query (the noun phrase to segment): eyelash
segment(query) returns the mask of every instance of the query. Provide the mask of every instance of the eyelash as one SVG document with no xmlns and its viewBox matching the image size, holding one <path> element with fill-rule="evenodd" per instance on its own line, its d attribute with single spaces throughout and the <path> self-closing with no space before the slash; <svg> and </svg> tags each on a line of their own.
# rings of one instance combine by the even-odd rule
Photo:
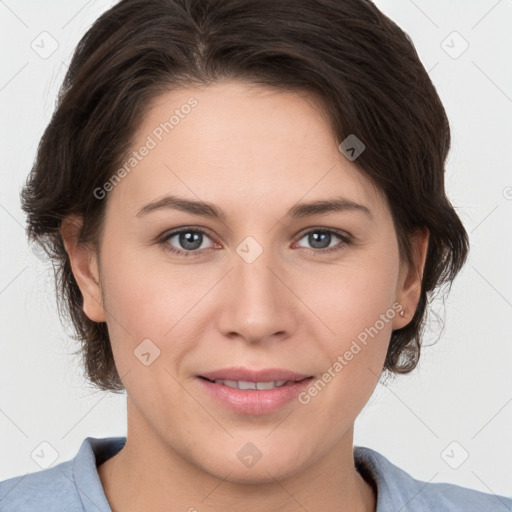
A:
<svg viewBox="0 0 512 512">
<path fill-rule="evenodd" d="M 343 232 L 334 229 L 320 228 L 313 228 L 302 233 L 298 239 L 300 240 L 311 233 L 318 233 L 334 235 L 339 238 L 341 242 L 331 247 L 320 249 L 302 248 L 311 253 L 317 254 L 324 254 L 341 251 L 352 243 L 351 236 Z M 206 231 L 200 228 L 187 228 L 181 228 L 168 233 L 163 236 L 160 242 L 166 251 L 178 255 L 187 257 L 200 255 L 201 251 L 208 249 L 186 251 L 177 249 L 171 246 L 168 241 L 175 236 L 185 232 L 200 233 L 206 237 L 211 238 Z"/>
</svg>

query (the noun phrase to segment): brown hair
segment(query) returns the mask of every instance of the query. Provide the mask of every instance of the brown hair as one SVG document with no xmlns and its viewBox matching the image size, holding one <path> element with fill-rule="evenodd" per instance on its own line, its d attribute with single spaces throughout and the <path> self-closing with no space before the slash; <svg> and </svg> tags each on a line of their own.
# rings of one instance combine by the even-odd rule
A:
<svg viewBox="0 0 512 512">
<path fill-rule="evenodd" d="M 98 388 L 114 391 L 123 390 L 114 362 L 106 324 L 93 322 L 83 313 L 81 293 L 74 278 L 59 230 L 64 216 L 78 213 L 83 219 L 81 242 L 97 244 L 107 200 L 98 200 L 93 191 L 108 181 L 130 148 L 130 142 L 150 102 L 165 90 L 192 85 L 207 85 L 222 78 L 236 78 L 285 90 L 310 92 L 320 99 L 339 143 L 353 133 L 367 146 L 355 163 L 386 198 L 394 220 L 401 256 L 409 262 L 412 254 L 408 236 L 417 229 L 428 228 L 430 236 L 419 304 L 410 323 L 392 333 L 384 369 L 394 373 L 408 373 L 417 366 L 429 299 L 433 291 L 447 282 L 449 286 L 465 262 L 469 244 L 467 234 L 444 191 L 444 167 L 450 144 L 449 125 L 444 108 L 409 36 L 367 0 L 123 0 L 102 15 L 90 28 L 77 46 L 58 98 L 56 110 L 40 141 L 36 159 L 22 194 L 22 207 L 28 215 L 28 236 L 43 246 L 54 264 L 60 313 L 70 317 L 81 343 L 87 376 Z"/>
</svg>

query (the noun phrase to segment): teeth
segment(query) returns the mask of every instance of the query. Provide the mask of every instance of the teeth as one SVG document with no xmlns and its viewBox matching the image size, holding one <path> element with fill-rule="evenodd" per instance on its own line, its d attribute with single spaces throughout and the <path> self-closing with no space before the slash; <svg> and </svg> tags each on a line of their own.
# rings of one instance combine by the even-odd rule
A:
<svg viewBox="0 0 512 512">
<path fill-rule="evenodd" d="M 275 387 L 280 387 L 284 385 L 287 381 L 281 380 L 282 381 L 259 382 L 237 381 L 227 380 L 223 380 L 219 379 L 214 381 L 217 384 L 221 384 L 225 385 L 229 387 L 236 388 L 243 390 L 265 390 L 272 389 Z"/>
<path fill-rule="evenodd" d="M 234 385 L 237 385 L 239 389 L 245 390 L 252 389 L 257 389 L 257 383 L 251 382 L 241 381 L 237 381 L 239 382 L 234 382 Z"/>
<path fill-rule="evenodd" d="M 260 382 L 256 383 L 256 387 L 257 389 L 262 390 L 271 389 L 275 387 L 279 387 L 283 386 L 286 382 L 287 381 L 275 381 L 271 382 Z"/>
</svg>

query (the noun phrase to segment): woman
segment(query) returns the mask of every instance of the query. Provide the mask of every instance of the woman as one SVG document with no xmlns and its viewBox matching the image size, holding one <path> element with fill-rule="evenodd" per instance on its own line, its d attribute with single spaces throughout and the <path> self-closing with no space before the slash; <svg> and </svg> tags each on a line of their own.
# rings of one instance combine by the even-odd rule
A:
<svg viewBox="0 0 512 512">
<path fill-rule="evenodd" d="M 408 37 L 367 0 L 245 0 L 213 2 L 205 0 L 123 0 L 98 19 L 78 45 L 63 86 L 57 109 L 44 135 L 22 199 L 32 238 L 43 244 L 55 260 L 62 303 L 69 312 L 82 342 L 87 375 L 100 389 L 127 392 L 128 437 L 85 440 L 75 459 L 40 472 L 0 483 L 1 510 L 110 510 L 114 511 L 317 510 L 383 511 L 408 510 L 511 510 L 512 500 L 452 485 L 417 481 L 372 449 L 353 446 L 353 424 L 384 373 L 408 373 L 417 365 L 429 295 L 443 283 L 451 283 L 465 262 L 468 249 L 467 233 L 444 192 L 444 167 L 450 143 L 449 126 L 442 104 Z"/>
</svg>

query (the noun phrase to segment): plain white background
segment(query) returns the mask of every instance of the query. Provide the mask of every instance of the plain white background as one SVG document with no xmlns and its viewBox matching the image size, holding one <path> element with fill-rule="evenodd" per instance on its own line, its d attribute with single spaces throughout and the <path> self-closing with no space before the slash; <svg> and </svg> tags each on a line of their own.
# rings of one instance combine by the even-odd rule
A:
<svg viewBox="0 0 512 512">
<path fill-rule="evenodd" d="M 445 105 L 452 127 L 452 147 L 447 168 L 446 188 L 470 235 L 471 248 L 469 260 L 454 285 L 446 303 L 436 302 L 435 307 L 446 320 L 439 342 L 424 349 L 419 367 L 411 374 L 380 385 L 356 422 L 355 444 L 372 447 L 417 478 L 431 482 L 450 482 L 487 492 L 512 496 L 512 339 L 510 321 L 512 314 L 512 178 L 510 148 L 512 144 L 512 36 L 512 0 L 377 0 L 376 5 L 409 34 Z M 74 456 L 84 438 L 126 434 L 125 396 L 99 392 L 85 382 L 79 358 L 72 353 L 78 348 L 57 317 L 51 268 L 30 250 L 24 232 L 25 219 L 19 205 L 19 193 L 33 161 L 39 140 L 54 108 L 55 99 L 75 45 L 95 19 L 114 2 L 102 0 L 59 1 L 7 0 L 0 2 L 0 39 L 3 51 L 0 73 L 1 134 L 0 243 L 0 306 L 2 355 L 0 365 L 0 480 L 41 469 L 31 455 L 45 441 L 56 450 L 55 465 Z M 45 51 L 51 51 L 51 39 L 40 33 L 47 31 L 59 46 L 44 59 L 30 45 L 46 37 Z M 424 343 L 429 346 L 438 337 L 440 326 L 433 321 Z"/>
</svg>

